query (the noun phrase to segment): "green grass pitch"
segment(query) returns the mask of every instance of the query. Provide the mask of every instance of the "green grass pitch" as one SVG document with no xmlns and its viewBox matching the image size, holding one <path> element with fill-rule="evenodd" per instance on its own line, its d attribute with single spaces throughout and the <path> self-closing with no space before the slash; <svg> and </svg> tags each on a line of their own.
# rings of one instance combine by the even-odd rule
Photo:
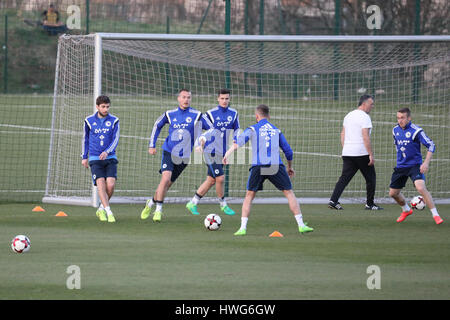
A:
<svg viewBox="0 0 450 320">
<path fill-rule="evenodd" d="M 450 265 L 449 219 L 450 205 L 437 205 L 444 222 L 441 226 L 435 224 L 428 209 L 417 211 L 402 224 L 395 221 L 400 212 L 398 206 L 386 205 L 384 211 L 374 212 L 362 210 L 362 205 L 345 205 L 345 210 L 340 213 L 330 210 L 324 205 L 301 205 L 305 220 L 316 231 L 302 236 L 298 232 L 295 220 L 286 205 L 253 205 L 246 237 L 233 237 L 240 224 L 240 205 L 231 205 L 238 213 L 234 216 L 221 215 L 223 224 L 219 231 L 207 231 L 202 224 L 207 213 L 218 212 L 218 205 L 199 204 L 200 216 L 193 216 L 180 204 L 165 204 L 163 222 L 142 221 L 139 217 L 142 205 L 113 205 L 117 223 L 101 223 L 95 216 L 95 208 L 41 204 L 47 212 L 33 213 L 34 203 L 19 204 L 0 204 L 0 299 L 137 299 L 165 300 L 242 299 L 369 299 L 450 299 Z M 23 254 L 14 254 L 10 247 L 10 241 L 16 234 L 25 234 L 31 239 L 31 250 Z M 80 289 L 69 290 L 66 285 L 68 278 L 67 268 L 73 264 L 80 268 Z M 381 289 L 368 290 L 367 281 L 372 274 L 366 271 L 373 264 L 380 268 Z M 270 238 L 269 234 L 276 229 L 283 234 L 283 238 Z M 54 217 L 61 210 L 67 213 L 68 217 Z"/>
<path fill-rule="evenodd" d="M 302 205 L 305 220 L 316 230 L 310 234 L 300 235 L 287 205 L 253 205 L 246 238 L 238 238 L 232 235 L 239 227 L 240 205 L 232 205 L 238 215 L 231 217 L 223 215 L 223 227 L 217 232 L 208 231 L 202 226 L 206 213 L 219 212 L 217 205 L 200 204 L 200 217 L 191 216 L 182 204 L 165 204 L 163 221 L 159 224 L 140 220 L 141 205 L 112 205 L 117 220 L 115 224 L 99 223 L 94 208 L 44 204 L 38 203 L 43 197 L 47 173 L 52 101 L 50 96 L 26 96 L 0 96 L 1 121 L 0 126 L 0 152 L 7 160 L 0 165 L 0 299 L 114 299 L 172 299 L 177 300 L 196 299 L 290 299 L 450 299 L 450 254 L 449 229 L 450 205 L 437 205 L 445 223 L 436 226 L 428 209 L 416 213 L 401 224 L 395 222 L 400 212 L 399 206 L 383 205 L 386 209 L 376 213 L 362 210 L 361 205 L 345 205 L 345 210 L 339 214 L 323 205 Z M 286 133 L 296 154 L 294 166 L 297 172 L 294 182 L 297 197 L 316 196 L 329 196 L 341 170 L 338 136 L 342 119 L 352 105 L 340 104 L 330 111 L 327 101 L 317 106 L 296 108 L 295 116 L 303 120 L 298 127 L 282 118 L 287 112 L 276 108 L 273 119 Z M 123 138 L 120 143 L 119 178 L 114 196 L 150 196 L 159 181 L 160 154 L 152 160 L 147 153 L 149 128 L 159 114 L 174 104 L 174 98 L 160 106 L 153 106 L 148 114 L 147 99 L 136 107 L 139 115 L 136 120 L 129 111 L 130 100 L 115 97 L 112 111 L 121 118 Z M 445 107 L 422 107 L 414 117 L 436 143 L 438 148 L 427 177 L 428 186 L 435 198 L 448 198 L 449 120 Z M 379 102 L 372 114 L 374 125 L 373 138 L 377 161 L 377 197 L 386 197 L 393 164 L 394 153 L 391 132 L 398 106 Z M 205 165 L 190 165 L 169 195 L 193 194 L 205 175 Z M 80 177 L 84 182 L 78 187 L 90 191 L 90 177 L 88 171 L 81 167 L 79 159 L 81 132 L 72 136 L 74 154 L 68 158 L 74 161 L 71 177 Z M 14 254 L 10 248 L 10 241 L 16 234 L 25 234 L 31 238 L 31 250 L 24 254 Z M 239 107 L 242 128 L 253 123 L 252 108 L 257 102 L 236 99 L 234 105 Z M 66 285 L 68 278 L 67 268 L 73 265 L 79 266 L 81 274 L 81 289 L 69 290 Z M 238 196 L 242 197 L 249 168 L 246 164 L 240 175 L 234 174 L 230 187 Z M 365 186 L 359 173 L 347 188 L 343 197 L 364 195 Z M 381 289 L 369 290 L 367 268 L 373 265 L 380 267 Z M 211 98 L 198 98 L 194 105 L 205 111 L 211 104 Z M 268 238 L 275 229 L 283 234 L 284 238 Z M 38 204 L 47 210 L 43 213 L 30 212 Z M 20 204 L 6 204 L 1 201 L 36 201 Z M 416 194 L 409 182 L 405 191 L 412 195 Z M 61 210 L 67 213 L 69 217 L 54 217 Z M 139 130 L 133 131 L 129 124 L 137 122 Z M 323 108 L 333 113 L 331 120 Z M 267 197 L 262 191 L 258 198 Z"/>
</svg>

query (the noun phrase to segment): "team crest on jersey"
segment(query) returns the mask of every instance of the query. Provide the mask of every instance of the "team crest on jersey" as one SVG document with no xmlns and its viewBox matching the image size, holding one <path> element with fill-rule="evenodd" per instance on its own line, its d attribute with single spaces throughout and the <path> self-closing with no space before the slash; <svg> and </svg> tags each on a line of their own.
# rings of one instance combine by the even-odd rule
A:
<svg viewBox="0 0 450 320">
<path fill-rule="evenodd" d="M 228 116 L 227 119 L 228 121 L 232 121 L 232 116 Z"/>
<path fill-rule="evenodd" d="M 411 136 L 411 132 L 406 132 L 405 136 L 407 137 L 405 138 L 410 138 Z"/>
<path fill-rule="evenodd" d="M 192 119 L 191 117 L 187 117 L 186 120 L 187 123 L 191 123 Z"/>
<path fill-rule="evenodd" d="M 111 122 L 110 121 L 106 121 L 105 124 L 107 127 L 111 126 Z"/>
</svg>

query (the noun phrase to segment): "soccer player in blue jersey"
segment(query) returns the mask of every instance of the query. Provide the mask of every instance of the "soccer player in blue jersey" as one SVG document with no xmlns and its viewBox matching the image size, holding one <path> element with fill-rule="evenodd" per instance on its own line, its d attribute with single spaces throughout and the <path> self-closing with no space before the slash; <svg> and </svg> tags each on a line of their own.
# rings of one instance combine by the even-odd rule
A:
<svg viewBox="0 0 450 320">
<path fill-rule="evenodd" d="M 169 125 L 168 135 L 162 147 L 163 153 L 160 172 L 161 174 L 161 180 L 155 192 L 153 199 L 149 199 L 141 213 L 141 219 L 148 219 L 152 206 L 156 204 L 156 209 L 153 215 L 153 221 L 157 222 L 161 221 L 163 201 L 168 190 L 187 166 L 191 155 L 195 140 L 202 132 L 202 130 L 208 130 L 212 128 L 212 123 L 199 111 L 191 107 L 191 92 L 186 89 L 181 89 L 178 94 L 178 108 L 171 110 L 165 112 L 157 119 L 153 127 L 151 134 L 148 151 L 150 155 L 156 155 L 156 142 L 161 130 L 165 125 Z"/>
<path fill-rule="evenodd" d="M 119 140 L 120 133 L 119 118 L 109 113 L 110 105 L 110 101 L 109 97 L 103 95 L 96 98 L 96 105 L 97 111 L 92 115 L 84 119 L 84 132 L 82 148 L 82 165 L 87 168 L 91 168 L 93 184 L 97 186 L 98 193 L 101 203 L 96 213 L 97 217 L 102 221 L 115 222 L 115 218 L 110 208 L 109 201 L 113 194 L 117 177 L 117 166 L 118 162 L 116 154 L 116 150 Z"/>
<path fill-rule="evenodd" d="M 303 222 L 303 218 L 298 201 L 292 189 L 290 177 L 294 176 L 295 172 L 292 166 L 293 152 L 282 132 L 269 121 L 269 107 L 261 103 L 255 110 L 255 115 L 257 123 L 247 128 L 242 134 L 237 137 L 233 146 L 228 149 L 223 159 L 223 163 L 227 164 L 230 156 L 236 149 L 243 146 L 251 139 L 252 145 L 252 164 L 247 184 L 247 190 L 242 207 L 241 225 L 238 231 L 233 235 L 240 236 L 246 235 L 247 224 L 250 213 L 251 205 L 257 191 L 262 190 L 264 181 L 267 179 L 278 189 L 283 192 L 288 201 L 289 207 L 293 214 L 297 222 L 300 234 L 313 231 L 313 228 L 309 227 Z M 281 148 L 287 159 L 288 167 L 286 168 L 282 162 L 279 150 Z"/>
<path fill-rule="evenodd" d="M 428 172 L 431 159 L 436 147 L 434 143 L 425 133 L 423 129 L 411 122 L 411 112 L 409 108 L 401 108 L 397 113 L 397 120 L 398 124 L 393 129 L 393 136 L 397 154 L 397 165 L 394 169 L 391 179 L 389 194 L 402 208 L 403 212 L 398 218 L 396 222 L 401 222 L 405 220 L 407 216 L 411 215 L 413 211 L 408 205 L 404 197 L 401 193 L 401 190 L 406 184 L 408 177 L 412 180 L 416 189 L 423 198 L 425 203 L 431 211 L 436 224 L 440 224 L 444 221 L 439 215 L 434 203 L 433 199 L 425 184 L 425 173 Z M 422 162 L 422 155 L 420 149 L 422 143 L 428 150 L 425 160 Z"/>
<path fill-rule="evenodd" d="M 204 152 L 204 158 L 207 165 L 207 177 L 197 190 L 192 200 L 187 203 L 186 207 L 193 215 L 198 215 L 197 205 L 201 198 L 208 192 L 211 187 L 215 185 L 218 199 L 221 210 L 228 215 L 234 215 L 235 213 L 227 204 L 224 195 L 224 185 L 225 179 L 222 161 L 223 156 L 226 152 L 231 131 L 236 134 L 239 127 L 239 119 L 237 110 L 229 107 L 230 101 L 230 90 L 226 89 L 221 89 L 218 93 L 218 106 L 207 111 L 206 115 L 213 124 L 214 128 L 209 130 L 204 134 L 200 138 L 198 149 Z"/>
</svg>

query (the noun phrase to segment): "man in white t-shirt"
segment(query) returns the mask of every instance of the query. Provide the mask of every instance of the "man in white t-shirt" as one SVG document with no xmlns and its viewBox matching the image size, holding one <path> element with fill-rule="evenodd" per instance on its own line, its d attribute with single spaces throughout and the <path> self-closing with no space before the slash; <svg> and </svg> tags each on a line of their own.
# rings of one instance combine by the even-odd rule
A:
<svg viewBox="0 0 450 320">
<path fill-rule="evenodd" d="M 376 175 L 374 165 L 374 159 L 370 136 L 372 127 L 372 123 L 369 114 L 374 106 L 374 98 L 370 95 L 362 95 L 359 101 L 358 108 L 352 111 L 345 116 L 341 133 L 341 143 L 343 147 L 342 153 L 343 165 L 342 173 L 335 187 L 332 195 L 328 204 L 329 208 L 339 210 L 343 209 L 338 201 L 344 190 L 359 169 L 366 180 L 366 186 L 367 196 L 365 210 L 381 210 L 382 208 L 374 204 L 374 197 L 376 185 Z"/>
</svg>

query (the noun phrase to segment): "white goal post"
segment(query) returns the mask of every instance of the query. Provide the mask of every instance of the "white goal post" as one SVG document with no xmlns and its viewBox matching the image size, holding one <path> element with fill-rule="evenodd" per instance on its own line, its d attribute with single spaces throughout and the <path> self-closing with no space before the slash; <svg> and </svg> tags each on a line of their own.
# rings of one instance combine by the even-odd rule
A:
<svg viewBox="0 0 450 320">
<path fill-rule="evenodd" d="M 413 113 L 413 121 L 423 128 L 437 146 L 427 178 L 427 185 L 437 202 L 450 202 L 450 36 L 282 36 L 98 33 L 84 36 L 62 35 L 59 40 L 55 80 L 47 180 L 43 202 L 96 206 L 99 200 L 88 171 L 80 164 L 83 119 L 95 111 L 95 98 L 103 93 L 111 97 L 111 113 L 120 117 L 121 135 L 117 151 L 119 162 L 118 178 L 112 203 L 142 203 L 152 196 L 159 180 L 162 140 L 167 136 L 167 129 L 162 131 L 158 140 L 158 155 L 152 157 L 147 154 L 148 142 L 153 124 L 164 111 L 176 108 L 176 92 L 182 88 L 190 89 L 193 95 L 192 106 L 204 113 L 217 105 L 216 94 L 220 88 L 231 88 L 231 106 L 238 110 L 242 129 L 254 123 L 253 108 L 262 102 L 270 106 L 272 120 L 285 134 L 294 151 L 294 166 L 297 175 L 293 180 L 294 191 L 302 203 L 326 203 L 342 170 L 339 135 L 344 115 L 355 108 L 359 96 L 365 93 L 375 95 L 375 108 L 371 114 L 373 124 L 372 141 L 375 151 L 377 178 L 376 201 L 390 202 L 387 192 L 395 158 L 392 134 L 397 109 L 408 105 Z M 206 176 L 206 164 L 193 161 L 168 193 L 167 201 L 182 202 L 189 200 Z M 248 161 L 230 166 L 226 174 L 226 193 L 231 202 L 240 202 L 244 195 L 249 166 Z M 342 203 L 365 201 L 365 181 L 358 173 L 343 193 Z M 281 194 L 267 183 L 255 202 L 279 202 Z M 409 185 L 404 194 L 411 198 L 417 192 Z M 215 192 L 213 187 L 207 196 L 214 200 Z"/>
</svg>

